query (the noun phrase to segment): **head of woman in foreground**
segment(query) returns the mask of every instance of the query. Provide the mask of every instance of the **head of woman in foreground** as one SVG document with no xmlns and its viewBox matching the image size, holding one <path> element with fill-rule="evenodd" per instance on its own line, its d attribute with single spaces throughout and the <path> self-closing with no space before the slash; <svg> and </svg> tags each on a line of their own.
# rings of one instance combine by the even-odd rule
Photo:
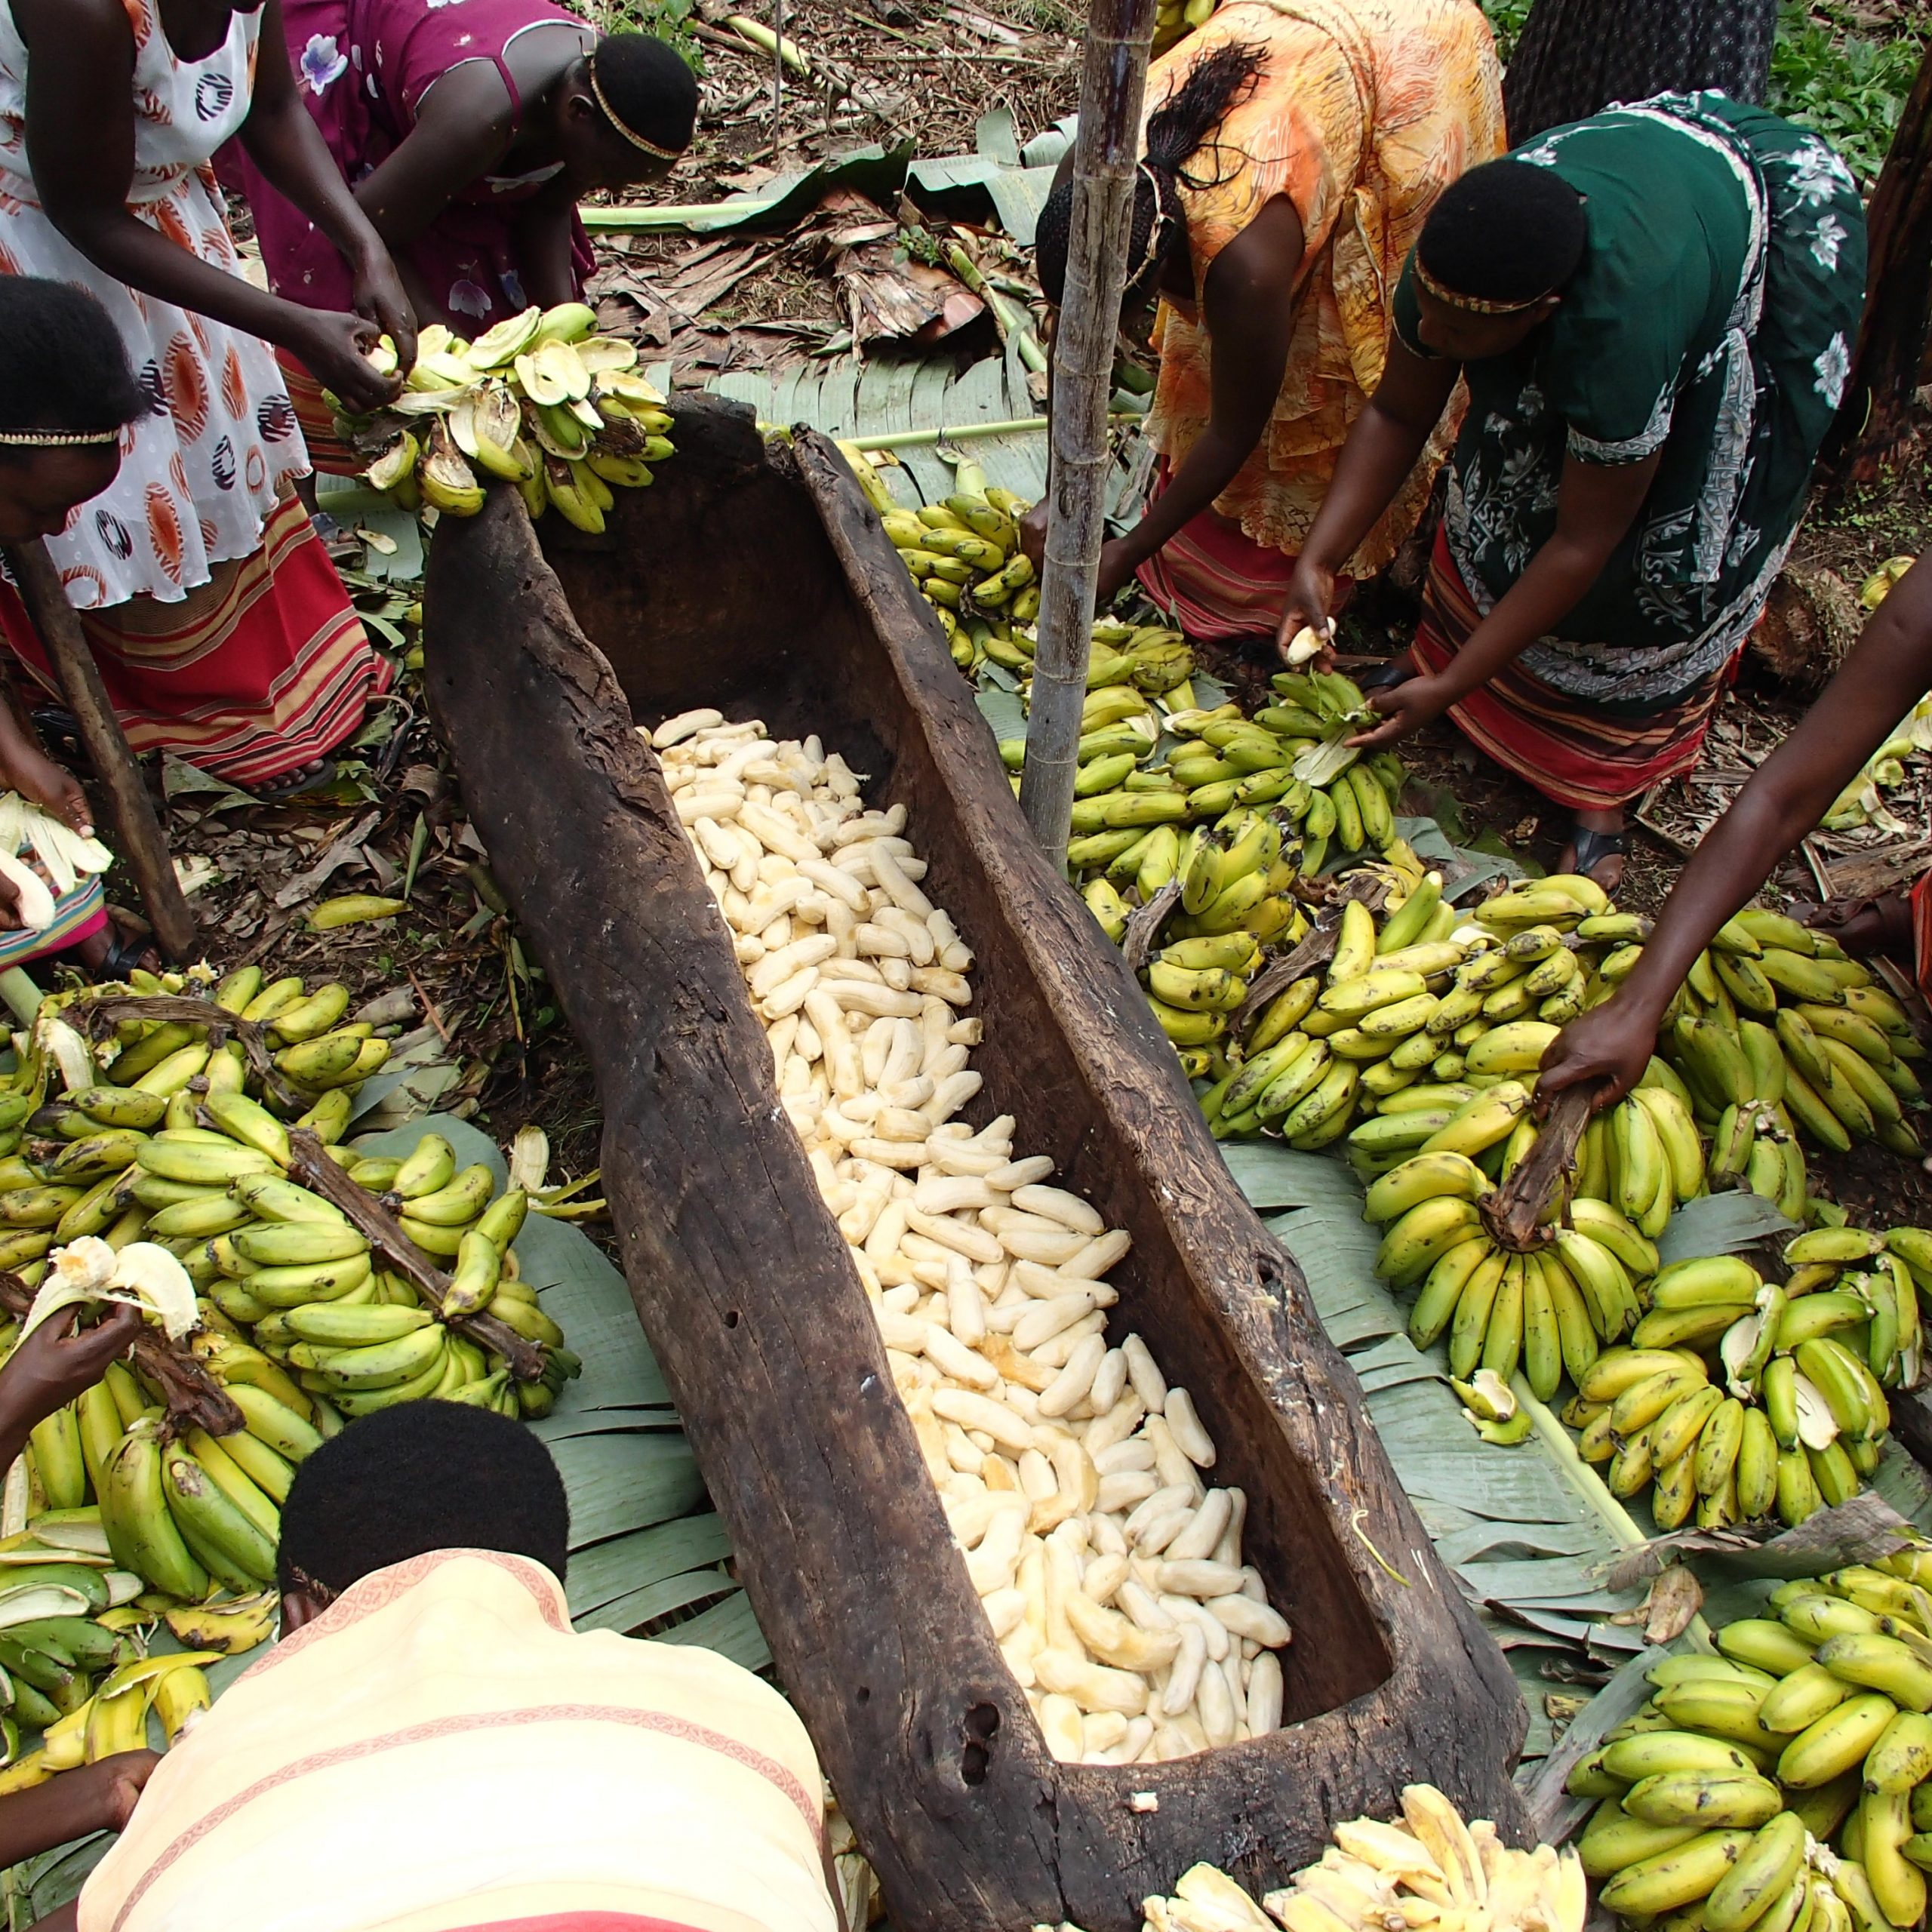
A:
<svg viewBox="0 0 1932 1932">
<path fill-rule="evenodd" d="M 1435 354 L 1457 361 L 1476 361 L 1509 353 L 1556 312 L 1564 288 L 1583 260 L 1589 241 L 1584 198 L 1549 169 L 1506 157 L 1472 170 L 1445 189 L 1429 216 L 1414 251 L 1414 278 L 1423 343 Z"/>
<path fill-rule="evenodd" d="M 648 35 L 627 32 L 605 35 L 590 52 L 574 62 L 552 93 L 555 148 L 577 195 L 649 184 L 665 177 L 691 145 L 700 103 L 697 83 L 689 67 L 670 45 Z"/>
<path fill-rule="evenodd" d="M 403 1403 L 355 1421 L 301 1463 L 281 1513 L 278 1561 L 285 1632 L 301 1629 L 355 1583 L 378 1571 L 445 1549 L 482 1549 L 528 1557 L 563 1580 L 568 1559 L 569 1509 L 562 1481 L 546 1447 L 525 1426 L 485 1409 L 444 1401 Z"/>
<path fill-rule="evenodd" d="M 78 286 L 47 278 L 0 275 L 0 337 L 9 348 L 0 362 L 0 543 L 17 544 L 60 534 L 78 506 L 108 489 L 118 472 L 123 429 L 150 412 L 152 404 L 136 380 L 115 327 L 96 298 Z"/>
</svg>

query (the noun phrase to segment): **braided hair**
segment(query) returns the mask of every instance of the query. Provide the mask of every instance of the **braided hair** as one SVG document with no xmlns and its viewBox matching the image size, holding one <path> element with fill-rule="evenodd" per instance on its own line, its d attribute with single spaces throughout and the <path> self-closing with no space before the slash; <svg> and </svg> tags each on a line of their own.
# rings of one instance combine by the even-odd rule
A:
<svg viewBox="0 0 1932 1932">
<path fill-rule="evenodd" d="M 1258 45 L 1232 42 L 1216 48 L 1197 62 L 1181 84 L 1147 120 L 1143 153 L 1135 185 L 1123 310 L 1130 310 L 1150 299 L 1157 291 L 1169 255 L 1187 232 L 1180 187 L 1211 185 L 1186 172 L 1187 164 L 1201 151 L 1228 112 L 1252 95 L 1266 60 L 1266 49 Z M 1042 291 L 1057 307 L 1064 297 L 1074 184 L 1070 175 L 1056 186 L 1041 211 L 1035 232 L 1035 264 Z"/>
</svg>

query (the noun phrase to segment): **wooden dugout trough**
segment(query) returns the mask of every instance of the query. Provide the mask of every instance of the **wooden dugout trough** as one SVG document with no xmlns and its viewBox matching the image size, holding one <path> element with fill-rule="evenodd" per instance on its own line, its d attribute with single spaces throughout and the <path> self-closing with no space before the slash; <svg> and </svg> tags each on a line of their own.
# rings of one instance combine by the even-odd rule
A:
<svg viewBox="0 0 1932 1932">
<path fill-rule="evenodd" d="M 1372 1432 L 1358 1384 L 1315 1319 L 1299 1272 L 1237 1192 L 1141 994 L 1088 914 L 1032 844 L 991 739 L 932 618 L 834 448 L 811 432 L 768 445 L 743 408 L 705 398 L 679 410 L 676 454 L 649 490 L 623 492 L 601 538 L 544 521 L 540 543 L 514 490 L 497 488 L 479 516 L 441 522 L 429 561 L 426 645 L 429 695 L 494 866 L 592 1062 L 605 1117 L 603 1173 L 635 1303 L 666 1372 L 786 1690 L 801 1712 L 900 1927 L 1012 1932 L 1069 1919 L 1092 1932 L 1134 1932 L 1143 1898 L 1206 1859 L 1262 1890 L 1318 1855 L 1334 1821 L 1393 1811 L 1402 1785 L 1426 1780 L 1515 1837 L 1522 1819 L 1507 1774 L 1524 1724 L 1515 1681 L 1436 1555 Z M 1060 1180 L 1134 1237 L 1109 1332 L 1140 1331 L 1171 1380 L 1187 1386 L 1221 1449 L 1215 1476 L 1247 1492 L 1245 1551 L 1294 1628 L 1281 1731 L 1161 1766 L 1100 1768 L 1054 1761 L 980 1611 L 888 1373 L 860 1281 L 776 1096 L 770 1054 L 712 900 L 635 725 L 703 704 L 823 743 L 869 777 L 868 801 L 906 802 L 929 891 L 973 947 L 985 1088 L 969 1115 L 1016 1114 L 1020 1151 L 1053 1155 Z"/>
</svg>

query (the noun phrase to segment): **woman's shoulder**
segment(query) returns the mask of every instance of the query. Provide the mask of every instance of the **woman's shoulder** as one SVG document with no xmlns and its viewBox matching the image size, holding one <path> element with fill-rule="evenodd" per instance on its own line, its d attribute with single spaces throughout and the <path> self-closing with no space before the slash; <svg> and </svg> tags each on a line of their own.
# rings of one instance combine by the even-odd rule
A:
<svg viewBox="0 0 1932 1932">
<path fill-rule="evenodd" d="M 1611 325 L 1663 298 L 1671 309 L 1701 310 L 1700 287 L 1735 288 L 1739 263 L 1726 258 L 1748 244 L 1751 226 L 1743 191 L 1727 159 L 1626 110 L 1553 131 L 1510 157 L 1552 168 L 1584 198 L 1589 239 L 1583 263 L 1564 292 L 1569 318 Z"/>
</svg>

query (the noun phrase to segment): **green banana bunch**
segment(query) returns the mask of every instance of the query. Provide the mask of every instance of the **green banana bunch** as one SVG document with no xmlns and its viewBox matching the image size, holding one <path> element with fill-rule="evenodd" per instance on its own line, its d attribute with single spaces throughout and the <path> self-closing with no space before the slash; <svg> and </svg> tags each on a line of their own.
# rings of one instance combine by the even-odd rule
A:
<svg viewBox="0 0 1932 1932">
<path fill-rule="evenodd" d="M 1921 1085 L 1912 1066 L 1925 1054 L 1901 1004 L 1830 939 L 1780 915 L 1749 908 L 1731 921 L 1694 966 L 1667 1012 L 1664 1056 L 1679 1075 L 1697 1115 L 1715 1131 L 1715 1168 L 1730 1184 L 1746 1184 L 1787 1204 L 1795 1195 L 1795 1152 L 1755 1153 L 1754 1139 L 1769 1131 L 1779 1143 L 1793 1143 L 1799 1133 L 1820 1146 L 1843 1152 L 1857 1140 L 1875 1139 L 1899 1155 L 1916 1158 L 1923 1149 L 1910 1116 L 1924 1104 Z"/>
</svg>

